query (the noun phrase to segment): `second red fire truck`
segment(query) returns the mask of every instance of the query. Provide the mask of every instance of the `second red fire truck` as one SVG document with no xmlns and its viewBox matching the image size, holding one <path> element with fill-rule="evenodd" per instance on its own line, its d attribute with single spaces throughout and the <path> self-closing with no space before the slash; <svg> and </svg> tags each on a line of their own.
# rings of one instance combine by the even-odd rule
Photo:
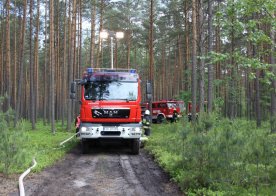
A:
<svg viewBox="0 0 276 196">
<path fill-rule="evenodd" d="M 185 112 L 185 106 L 184 101 L 174 100 L 162 100 L 160 101 L 156 101 L 152 102 L 152 118 L 153 122 L 160 123 L 164 122 L 164 120 L 171 120 L 173 117 L 173 113 L 177 111 L 178 117 L 182 117 L 182 116 Z"/>
</svg>

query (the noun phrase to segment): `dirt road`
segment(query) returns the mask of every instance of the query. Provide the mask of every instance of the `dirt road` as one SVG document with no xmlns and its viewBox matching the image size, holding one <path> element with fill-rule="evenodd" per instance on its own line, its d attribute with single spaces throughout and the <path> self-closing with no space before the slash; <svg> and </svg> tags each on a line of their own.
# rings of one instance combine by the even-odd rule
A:
<svg viewBox="0 0 276 196">
<path fill-rule="evenodd" d="M 25 185 L 26 195 L 43 195 L 47 196 L 51 195 L 55 196 L 60 195 L 64 195 L 68 196 L 73 195 L 95 195 L 99 196 L 112 195 L 125 195 L 129 196 L 136 195 L 151 196 L 170 195 L 183 195 L 175 184 L 170 181 L 168 175 L 162 171 L 162 170 L 144 150 L 141 150 L 140 155 L 131 155 L 127 146 L 116 144 L 100 144 L 95 147 L 86 155 L 82 155 L 78 146 L 68 154 L 65 159 L 60 161 L 54 166 L 47 169 L 41 173 L 26 178 Z"/>
</svg>

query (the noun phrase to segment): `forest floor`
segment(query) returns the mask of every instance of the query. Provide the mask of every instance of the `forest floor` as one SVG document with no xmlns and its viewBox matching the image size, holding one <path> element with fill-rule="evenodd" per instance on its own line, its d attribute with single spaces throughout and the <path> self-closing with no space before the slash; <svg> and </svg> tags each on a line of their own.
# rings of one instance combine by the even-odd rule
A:
<svg viewBox="0 0 276 196">
<path fill-rule="evenodd" d="M 18 190 L 18 183 L 19 175 L 14 175 L 10 176 L 7 178 L 2 175 L 4 174 L 0 174 L 0 195 L 3 196 L 1 195 L 5 196 L 3 195 L 9 195 L 9 193 L 13 192 Z"/>
<path fill-rule="evenodd" d="M 127 146 L 116 143 L 100 143 L 96 146 L 93 146 L 89 153 L 85 155 L 81 154 L 80 150 L 80 146 L 76 146 L 73 150 L 68 153 L 63 160 L 58 161 L 55 165 L 46 169 L 40 173 L 30 174 L 24 180 L 26 195 L 64 195 L 68 196 L 73 195 L 130 195 L 157 196 L 173 195 L 175 196 L 183 194 L 175 183 L 172 182 L 167 174 L 154 161 L 153 157 L 141 148 L 140 155 L 131 155 Z M 0 175 L 0 195 L 10 195 L 8 196 L 18 195 L 18 178 L 14 177 L 8 180 L 2 180 Z"/>
</svg>

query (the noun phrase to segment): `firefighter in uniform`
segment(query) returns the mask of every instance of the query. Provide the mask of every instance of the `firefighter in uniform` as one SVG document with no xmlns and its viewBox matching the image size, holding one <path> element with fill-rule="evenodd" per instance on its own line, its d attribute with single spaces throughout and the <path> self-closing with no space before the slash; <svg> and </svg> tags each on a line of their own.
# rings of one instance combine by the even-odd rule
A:
<svg viewBox="0 0 276 196">
<path fill-rule="evenodd" d="M 147 136 L 150 136 L 151 128 L 150 129 L 151 120 L 150 111 L 148 110 L 146 110 L 144 115 L 143 118 L 142 122 L 143 128 L 145 132 L 144 134 Z"/>
<path fill-rule="evenodd" d="M 177 122 L 178 118 L 178 114 L 176 108 L 174 108 L 173 115 L 172 116 L 171 123 L 176 122 Z"/>
</svg>

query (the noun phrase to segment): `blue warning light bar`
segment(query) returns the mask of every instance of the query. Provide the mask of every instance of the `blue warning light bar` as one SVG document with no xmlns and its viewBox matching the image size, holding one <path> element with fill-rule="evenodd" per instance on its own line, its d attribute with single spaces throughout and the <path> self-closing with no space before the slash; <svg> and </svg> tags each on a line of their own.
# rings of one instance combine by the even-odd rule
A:
<svg viewBox="0 0 276 196">
<path fill-rule="evenodd" d="M 93 68 L 87 68 L 87 72 L 88 74 L 92 74 L 93 72 Z"/>
</svg>

